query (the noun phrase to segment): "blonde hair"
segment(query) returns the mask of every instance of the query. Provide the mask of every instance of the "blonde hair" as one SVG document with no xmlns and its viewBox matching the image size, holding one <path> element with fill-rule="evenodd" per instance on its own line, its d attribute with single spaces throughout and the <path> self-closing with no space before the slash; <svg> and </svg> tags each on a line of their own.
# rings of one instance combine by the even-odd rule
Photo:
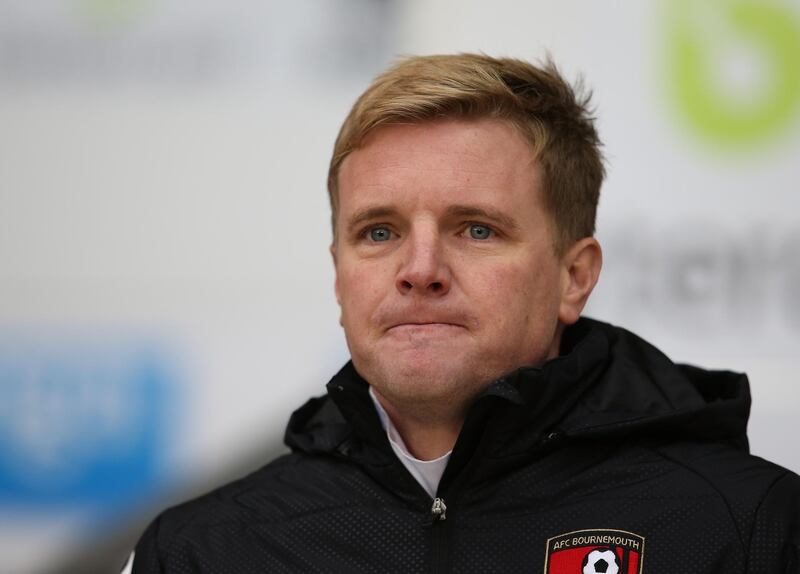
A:
<svg viewBox="0 0 800 574">
<path fill-rule="evenodd" d="M 377 127 L 397 123 L 417 123 L 445 118 L 495 118 L 507 121 L 518 129 L 530 144 L 533 156 L 543 169 L 543 200 L 555 226 L 555 251 L 560 253 L 577 240 L 594 234 L 596 212 L 604 171 L 601 146 L 589 108 L 590 94 L 582 95 L 563 79 L 550 59 L 539 67 L 518 59 L 494 58 L 481 54 L 460 54 L 409 57 L 398 62 L 376 78 L 355 103 L 344 122 L 336 140 L 329 169 L 328 186 L 335 240 L 338 211 L 338 173 L 345 158 L 362 145 L 367 135 Z"/>
</svg>

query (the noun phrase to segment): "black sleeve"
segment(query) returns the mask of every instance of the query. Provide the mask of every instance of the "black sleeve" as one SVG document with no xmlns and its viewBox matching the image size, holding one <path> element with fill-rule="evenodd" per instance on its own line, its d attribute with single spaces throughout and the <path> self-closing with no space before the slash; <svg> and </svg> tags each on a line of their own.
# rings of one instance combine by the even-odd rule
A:
<svg viewBox="0 0 800 574">
<path fill-rule="evenodd" d="M 789 472 L 773 484 L 757 511 L 750 544 L 747 574 L 800 574 L 800 476 Z"/>
<path fill-rule="evenodd" d="M 158 546 L 158 534 L 160 521 L 160 517 L 154 520 L 147 528 L 137 544 L 135 550 L 134 561 L 132 570 L 132 574 L 164 574 L 165 570 L 163 568 Z"/>
</svg>

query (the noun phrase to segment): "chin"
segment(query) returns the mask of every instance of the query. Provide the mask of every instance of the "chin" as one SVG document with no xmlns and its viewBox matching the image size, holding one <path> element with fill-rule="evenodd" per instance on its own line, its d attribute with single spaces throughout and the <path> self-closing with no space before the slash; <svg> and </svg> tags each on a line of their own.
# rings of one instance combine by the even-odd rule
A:
<svg viewBox="0 0 800 574">
<path fill-rule="evenodd" d="M 372 382 L 389 401 L 400 401 L 404 403 L 461 403 L 472 400 L 490 382 L 475 376 L 478 370 L 463 362 L 453 361 L 443 362 L 441 360 L 433 362 L 423 361 L 418 362 L 396 361 L 382 366 L 380 373 Z"/>
</svg>

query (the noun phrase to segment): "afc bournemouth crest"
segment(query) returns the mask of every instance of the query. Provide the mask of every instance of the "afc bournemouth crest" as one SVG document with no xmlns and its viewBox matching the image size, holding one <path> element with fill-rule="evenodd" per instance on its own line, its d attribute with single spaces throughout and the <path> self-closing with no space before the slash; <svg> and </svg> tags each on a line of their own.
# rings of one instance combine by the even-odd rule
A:
<svg viewBox="0 0 800 574">
<path fill-rule="evenodd" d="M 591 529 L 566 533 L 547 540 L 544 574 L 642 574 L 642 567 L 645 541 L 644 537 L 625 531 L 609 529 Z"/>
</svg>

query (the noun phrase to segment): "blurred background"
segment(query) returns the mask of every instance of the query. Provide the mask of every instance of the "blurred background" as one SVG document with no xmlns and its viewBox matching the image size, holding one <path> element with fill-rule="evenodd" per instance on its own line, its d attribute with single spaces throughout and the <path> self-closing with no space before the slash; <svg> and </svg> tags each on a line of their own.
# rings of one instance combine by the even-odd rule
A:
<svg viewBox="0 0 800 574">
<path fill-rule="evenodd" d="M 625 326 L 652 340 L 677 361 L 748 372 L 755 396 L 750 428 L 752 451 L 800 472 L 800 450 L 792 445 L 800 414 L 800 215 L 796 209 L 800 159 L 800 4 L 795 0 L 627 0 L 614 2 L 475 0 L 227 0 L 0 0 L 0 573 L 117 572 L 141 530 L 158 510 L 257 468 L 282 451 L 281 433 L 291 411 L 317 393 L 348 356 L 337 321 L 325 180 L 329 155 L 341 120 L 370 79 L 398 55 L 471 51 L 536 60 L 550 53 L 566 75 L 592 87 L 609 169 L 599 212 L 598 235 L 606 251 L 604 274 L 587 314 Z"/>
</svg>

